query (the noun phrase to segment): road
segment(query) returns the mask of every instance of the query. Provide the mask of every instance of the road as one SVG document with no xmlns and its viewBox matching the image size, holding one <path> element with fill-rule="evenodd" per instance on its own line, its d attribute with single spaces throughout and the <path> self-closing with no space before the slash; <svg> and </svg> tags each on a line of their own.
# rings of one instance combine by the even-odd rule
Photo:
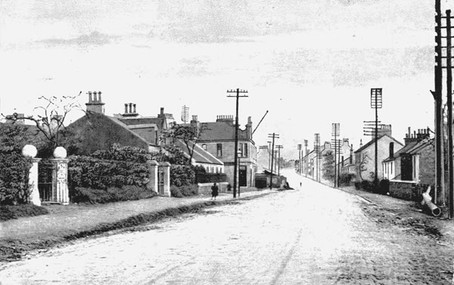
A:
<svg viewBox="0 0 454 285">
<path fill-rule="evenodd" d="M 445 253 L 443 248 L 429 237 L 412 235 L 396 227 L 379 226 L 361 210 L 368 205 L 358 197 L 307 180 L 299 187 L 299 178 L 291 172 L 287 172 L 293 190 L 283 191 L 257 199 L 207 209 L 204 214 L 193 214 L 141 227 L 131 232 L 125 232 L 80 240 L 42 253 L 37 253 L 24 260 L 1 265 L 0 270 L 1 284 L 252 284 L 451 284 L 450 268 L 441 268 L 434 264 L 437 258 Z"/>
</svg>

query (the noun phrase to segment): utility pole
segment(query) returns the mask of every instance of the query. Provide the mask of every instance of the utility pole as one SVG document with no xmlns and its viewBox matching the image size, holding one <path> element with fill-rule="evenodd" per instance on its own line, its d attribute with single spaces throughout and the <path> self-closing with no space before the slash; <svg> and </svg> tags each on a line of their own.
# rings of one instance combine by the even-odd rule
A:
<svg viewBox="0 0 454 285">
<path fill-rule="evenodd" d="M 270 189 L 272 189 L 273 170 L 274 156 L 274 151 L 275 139 L 277 139 L 279 138 L 279 134 L 273 133 L 268 135 L 268 138 L 272 138 L 272 150 L 271 154 L 272 154 L 271 158 L 271 162 L 270 185 Z"/>
<path fill-rule="evenodd" d="M 383 107 L 382 106 L 382 88 L 371 88 L 371 108 L 375 108 L 375 133 L 374 131 L 375 139 L 375 170 L 374 183 L 378 183 L 378 109 Z"/>
<path fill-rule="evenodd" d="M 271 141 L 267 141 L 268 145 L 268 155 L 269 153 L 268 158 L 268 166 L 270 170 L 271 168 L 271 143 L 272 143 Z"/>
<path fill-rule="evenodd" d="M 276 147 L 278 151 L 278 158 L 277 162 L 278 160 L 277 166 L 278 176 L 280 176 L 281 161 L 280 158 L 280 150 L 284 147 L 281 145 L 277 145 Z"/>
<path fill-rule="evenodd" d="M 319 133 L 315 133 L 314 149 L 316 154 L 315 158 L 314 175 L 314 180 L 317 180 L 315 181 L 320 182 L 320 135 Z"/>
<path fill-rule="evenodd" d="M 434 111 L 435 119 L 434 117 L 435 140 L 435 160 L 436 164 L 435 173 L 435 201 L 437 201 L 436 197 L 439 197 L 438 201 L 444 206 L 446 205 L 446 197 L 444 181 L 444 152 L 443 145 L 444 137 L 443 132 L 442 89 L 443 84 L 442 81 L 443 74 L 442 69 L 442 59 L 441 26 L 442 28 L 441 19 L 442 18 L 440 0 L 435 0 L 435 30 L 436 34 L 435 41 L 435 55 L 434 78 L 434 91 L 431 91 L 434 99 Z"/>
<path fill-rule="evenodd" d="M 301 154 L 302 150 L 302 144 L 298 144 L 297 147 L 299 155 L 298 166 L 298 170 L 300 177 L 302 173 L 301 155 L 302 156 Z"/>
<path fill-rule="evenodd" d="M 237 177 L 238 167 L 237 165 L 238 161 L 238 157 L 236 153 L 238 149 L 238 140 L 239 118 L 239 98 L 242 97 L 249 97 L 246 95 L 239 95 L 248 93 L 248 91 L 237 88 L 236 90 L 227 90 L 227 93 L 235 93 L 235 95 L 229 95 L 226 97 L 236 97 L 236 107 L 235 128 L 235 134 L 234 155 L 234 177 L 233 194 L 233 198 L 236 198 L 237 184 Z"/>
<path fill-rule="evenodd" d="M 334 187 L 337 188 L 338 186 L 338 156 L 339 142 L 337 138 L 340 134 L 340 123 L 332 123 L 332 132 L 334 148 Z"/>
<path fill-rule="evenodd" d="M 454 179 L 453 174 L 453 145 L 452 122 L 452 110 L 453 112 L 452 103 L 452 64 L 451 59 L 452 61 L 451 47 L 452 49 L 451 40 L 451 10 L 446 10 L 446 65 L 447 73 L 446 71 L 447 79 L 446 83 L 447 93 L 447 106 L 448 112 L 447 116 L 448 138 L 448 171 L 449 209 L 449 219 L 452 219 L 454 215 L 453 188 Z"/>
</svg>

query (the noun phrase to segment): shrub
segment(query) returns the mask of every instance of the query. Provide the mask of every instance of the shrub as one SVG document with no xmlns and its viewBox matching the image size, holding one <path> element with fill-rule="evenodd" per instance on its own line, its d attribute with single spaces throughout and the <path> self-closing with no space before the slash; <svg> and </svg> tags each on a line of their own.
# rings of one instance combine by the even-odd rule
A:
<svg viewBox="0 0 454 285">
<path fill-rule="evenodd" d="M 172 185 L 170 188 L 171 196 L 174 197 L 178 198 L 182 198 L 183 196 L 181 192 L 179 187 Z"/>
<path fill-rule="evenodd" d="M 95 189 L 79 187 L 76 187 L 72 194 L 71 200 L 76 203 L 107 203 L 121 201 L 136 200 L 154 197 L 157 194 L 152 191 L 144 189 L 140 187 L 128 185 L 121 188 L 115 187 L 111 187 L 107 189 Z"/>
<path fill-rule="evenodd" d="M 378 184 L 378 185 L 377 193 L 384 195 L 386 195 L 389 191 L 389 180 L 386 179 L 382 179 Z"/>
<path fill-rule="evenodd" d="M 93 153 L 90 157 L 106 160 L 124 161 L 138 163 L 145 163 L 152 159 L 152 155 L 147 151 L 143 149 L 137 147 L 127 146 L 121 146 L 118 144 L 113 144 L 112 147 L 107 150 L 99 150 Z"/>
<path fill-rule="evenodd" d="M 25 204 L 29 202 L 29 197 L 30 191 L 28 183 L 29 174 L 29 170 L 31 166 L 31 159 L 27 158 L 16 152 L 12 152 L 10 153 L 0 153 L 0 204 L 5 205 Z"/>
<path fill-rule="evenodd" d="M 186 185 L 190 185 L 195 183 L 195 171 L 193 166 L 187 165 L 171 165 L 170 168 L 170 184 L 179 187 Z"/>
<path fill-rule="evenodd" d="M 170 188 L 171 196 L 174 197 L 179 198 L 191 196 L 198 195 L 198 186 L 194 184 L 192 185 L 187 185 L 179 187 L 175 186 L 171 186 Z"/>
<path fill-rule="evenodd" d="M 350 185 L 350 184 L 352 180 L 355 176 L 354 174 L 348 173 L 344 173 L 340 175 L 339 180 L 340 185 L 344 185 L 346 186 Z"/>
<path fill-rule="evenodd" d="M 48 214 L 48 210 L 46 208 L 38 206 L 31 204 L 25 204 L 23 205 L 17 205 L 13 206 L 9 205 L 0 206 L 0 221 L 4 221 L 21 217 L 36 216 L 41 215 Z"/>
<path fill-rule="evenodd" d="M 196 183 L 211 183 L 218 182 L 216 183 L 222 182 L 226 182 L 227 180 L 227 175 L 224 173 L 196 173 Z"/>
<path fill-rule="evenodd" d="M 70 159 L 68 173 L 69 171 L 70 191 L 71 191 L 77 187 L 97 189 L 105 190 L 111 187 L 116 187 L 121 188 L 127 185 L 134 185 L 139 187 L 146 188 L 146 186 L 149 181 L 149 168 L 147 164 L 143 163 L 138 163 L 126 161 L 104 160 L 99 159 L 86 156 L 71 156 Z"/>
</svg>

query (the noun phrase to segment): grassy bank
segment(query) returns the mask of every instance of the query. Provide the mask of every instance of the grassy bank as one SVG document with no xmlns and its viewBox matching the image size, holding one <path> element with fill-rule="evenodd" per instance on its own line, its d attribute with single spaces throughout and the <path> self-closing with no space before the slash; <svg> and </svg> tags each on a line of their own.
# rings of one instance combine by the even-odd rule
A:
<svg viewBox="0 0 454 285">
<path fill-rule="evenodd" d="M 241 198 L 234 200 L 233 199 L 212 201 L 211 200 L 193 203 L 189 205 L 183 205 L 158 211 L 150 211 L 131 216 L 114 222 L 95 224 L 88 230 L 84 230 L 76 232 L 72 229 L 59 232 L 54 235 L 41 237 L 37 236 L 32 240 L 20 240 L 8 239 L 0 240 L 0 261 L 12 261 L 20 259 L 26 252 L 34 250 L 45 249 L 61 244 L 65 242 L 91 236 L 102 234 L 110 231 L 123 229 L 127 230 L 139 225 L 156 222 L 165 218 L 173 217 L 188 213 L 196 213 L 205 208 L 221 205 L 235 204 L 245 200 L 250 200 L 270 194 L 268 193 L 262 193 L 257 195 Z"/>
</svg>

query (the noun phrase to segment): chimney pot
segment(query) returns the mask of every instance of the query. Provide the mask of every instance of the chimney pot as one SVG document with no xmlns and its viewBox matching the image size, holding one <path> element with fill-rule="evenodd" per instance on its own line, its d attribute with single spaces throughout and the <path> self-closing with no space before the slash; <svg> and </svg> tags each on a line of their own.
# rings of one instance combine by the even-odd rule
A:
<svg viewBox="0 0 454 285">
<path fill-rule="evenodd" d="M 98 91 L 98 96 L 99 102 L 102 102 L 101 95 L 101 91 Z"/>
<path fill-rule="evenodd" d="M 161 107 L 160 110 L 160 114 L 163 115 L 164 113 L 164 107 Z"/>
<path fill-rule="evenodd" d="M 92 103 L 92 92 L 90 91 L 88 92 L 89 98 L 89 103 Z"/>
<path fill-rule="evenodd" d="M 132 103 L 129 103 L 129 113 L 132 113 Z"/>
<path fill-rule="evenodd" d="M 133 104 L 133 113 L 136 113 L 136 104 Z"/>
<path fill-rule="evenodd" d="M 125 114 L 129 113 L 128 112 L 128 104 L 126 103 L 124 104 L 125 108 Z"/>
</svg>

